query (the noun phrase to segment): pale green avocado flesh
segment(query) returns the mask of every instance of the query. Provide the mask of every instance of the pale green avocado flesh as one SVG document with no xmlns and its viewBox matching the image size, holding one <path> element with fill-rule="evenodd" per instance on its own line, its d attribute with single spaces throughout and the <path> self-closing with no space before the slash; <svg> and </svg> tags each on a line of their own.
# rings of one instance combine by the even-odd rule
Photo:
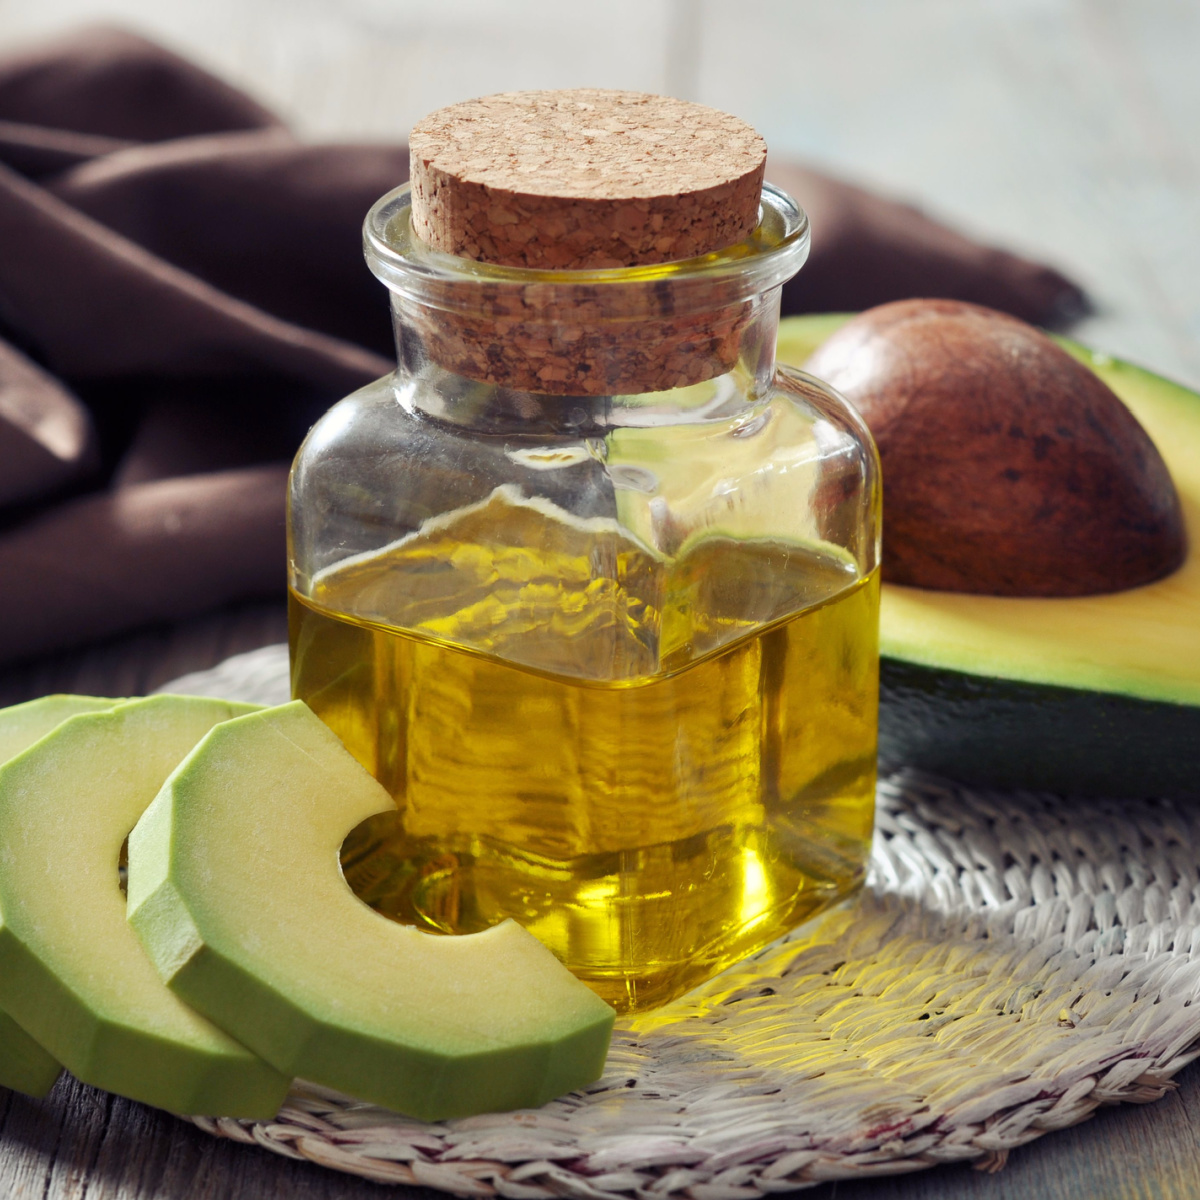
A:
<svg viewBox="0 0 1200 1200">
<path fill-rule="evenodd" d="M 353 895 L 341 874 L 338 853 L 347 834 L 365 819 L 394 808 L 392 799 L 304 704 L 297 702 L 227 722 L 213 730 L 177 769 L 129 838 L 129 918 L 163 978 L 179 996 L 282 1071 L 351 1093 L 360 1098 L 427 1120 L 541 1104 L 600 1076 L 614 1018 L 613 1011 L 574 977 L 533 937 L 511 921 L 473 936 L 441 937 L 396 924 L 375 913 Z"/>
<path fill-rule="evenodd" d="M 164 986 L 127 923 L 117 868 L 123 841 L 178 762 L 216 723 L 255 710 L 252 706 L 201 698 L 158 696 L 68 718 L 0 770 L 0 1007 L 83 1082 L 178 1112 L 264 1118 L 275 1115 L 290 1081 L 187 1007 Z"/>
<path fill-rule="evenodd" d="M 50 1092 L 62 1071 L 62 1065 L 5 1013 L 0 1013 L 0 1086 L 17 1091 L 34 1098 L 44 1097 Z"/>
<path fill-rule="evenodd" d="M 55 694 L 0 710 L 0 766 L 28 748 L 67 718 L 81 713 L 105 710 L 121 702 L 114 699 L 74 695 Z M 39 1098 L 50 1091 L 61 1072 L 61 1065 L 5 1013 L 0 1012 L 0 1085 Z"/>
<path fill-rule="evenodd" d="M 27 749 L 69 717 L 90 712 L 105 711 L 124 701 L 118 699 L 66 694 L 53 694 L 0 710 L 0 765 Z"/>
<path fill-rule="evenodd" d="M 883 584 L 881 604 L 881 687 L 880 748 L 884 759 L 913 764 L 973 783 L 1119 796 L 1200 794 L 1200 394 L 1059 337 L 1060 345 L 1105 381 L 1134 414 L 1160 450 L 1180 495 L 1189 541 L 1188 559 L 1177 572 L 1150 585 L 1108 595 L 1066 598 L 1009 598 L 934 591 Z M 780 323 L 779 361 L 798 367 L 850 314 L 790 318 Z"/>
</svg>

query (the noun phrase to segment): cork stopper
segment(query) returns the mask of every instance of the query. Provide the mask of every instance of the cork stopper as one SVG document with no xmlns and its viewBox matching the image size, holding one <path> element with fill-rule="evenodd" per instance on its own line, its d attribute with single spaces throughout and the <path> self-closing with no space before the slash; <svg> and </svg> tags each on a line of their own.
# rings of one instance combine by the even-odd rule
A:
<svg viewBox="0 0 1200 1200">
<path fill-rule="evenodd" d="M 436 250 L 486 263 L 540 269 L 612 268 L 671 262 L 723 249 L 746 239 L 757 225 L 767 146 L 754 129 L 738 118 L 698 104 L 637 92 L 591 89 L 504 93 L 449 106 L 421 119 L 410 135 L 413 229 L 417 237 Z"/>
</svg>

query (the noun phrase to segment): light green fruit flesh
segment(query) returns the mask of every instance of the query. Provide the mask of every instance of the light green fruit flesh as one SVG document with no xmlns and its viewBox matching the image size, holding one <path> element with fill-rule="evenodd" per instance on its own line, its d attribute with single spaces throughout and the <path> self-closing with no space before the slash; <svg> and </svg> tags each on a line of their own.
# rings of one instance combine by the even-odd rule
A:
<svg viewBox="0 0 1200 1200">
<path fill-rule="evenodd" d="M 0 765 L 19 754 L 70 717 L 84 713 L 109 710 L 123 700 L 68 694 L 54 694 L 0 710 Z"/>
<path fill-rule="evenodd" d="M 1010 598 L 935 591 L 884 584 L 881 603 L 881 653 L 888 658 L 987 677 L 1097 691 L 1179 704 L 1200 705 L 1200 395 L 1151 373 L 1059 338 L 1059 344 L 1107 383 L 1138 419 L 1162 454 L 1181 498 L 1189 541 L 1188 559 L 1178 571 L 1149 585 L 1113 594 L 1070 598 Z M 778 350 L 780 360 L 798 366 L 851 314 L 793 318 L 781 322 Z"/>
<path fill-rule="evenodd" d="M 177 1112 L 262 1118 L 275 1114 L 289 1081 L 185 1005 L 164 986 L 127 923 L 118 872 L 119 853 L 127 835 L 179 760 L 217 723 L 255 708 L 203 698 L 159 696 L 69 718 L 0 769 L 0 1007 L 82 1081 Z"/>
<path fill-rule="evenodd" d="M 880 753 L 887 761 L 908 763 L 973 784 L 1112 796 L 1200 796 L 1200 394 L 1059 337 L 1061 346 L 1105 381 L 1140 421 L 1165 460 L 1181 499 L 1189 543 L 1186 561 L 1173 575 L 1142 587 L 1108 595 L 1061 598 L 1002 598 L 883 585 L 881 603 Z M 791 318 L 781 323 L 779 357 L 799 366 L 849 315 Z"/>
<path fill-rule="evenodd" d="M 35 1041 L 7 1014 L 0 1013 L 0 1086 L 14 1090 L 35 1098 L 42 1098 L 50 1092 L 62 1071 L 61 1064 Z"/>
<path fill-rule="evenodd" d="M 119 704 L 119 700 L 77 695 L 55 694 L 0 710 L 0 766 L 28 748 L 67 718 L 81 713 L 104 710 Z M 61 1065 L 5 1013 L 0 1012 L 0 1085 L 37 1097 L 47 1095 L 61 1071 Z"/>
<path fill-rule="evenodd" d="M 163 976 L 181 997 L 284 1072 L 294 1074 L 420 1118 L 433 1119 L 537 1105 L 599 1077 L 606 1054 L 614 1013 L 523 929 L 510 922 L 471 936 L 439 937 L 393 923 L 369 909 L 351 893 L 340 872 L 339 851 L 346 834 L 365 819 L 394 808 L 392 799 L 304 704 L 297 702 L 228 722 L 214 729 L 176 771 L 136 828 L 129 844 L 129 917 Z"/>
</svg>

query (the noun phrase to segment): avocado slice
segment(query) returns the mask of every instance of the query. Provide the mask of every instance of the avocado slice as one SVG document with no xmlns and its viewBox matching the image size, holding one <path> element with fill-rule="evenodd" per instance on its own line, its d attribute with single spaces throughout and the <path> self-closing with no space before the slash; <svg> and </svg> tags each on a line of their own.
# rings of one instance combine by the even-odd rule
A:
<svg viewBox="0 0 1200 1200">
<path fill-rule="evenodd" d="M 68 718 L 86 712 L 105 711 L 123 702 L 117 699 L 68 694 L 52 694 L 0 710 L 0 764 L 4 763 L 29 747 Z"/>
<path fill-rule="evenodd" d="M 348 1092 L 357 1097 L 427 1120 L 541 1104 L 599 1077 L 615 1014 L 523 929 L 510 921 L 471 936 L 438 936 L 394 923 L 371 910 L 351 892 L 340 871 L 339 852 L 347 833 L 367 818 L 394 809 L 394 801 L 301 701 L 226 722 L 212 730 L 172 775 L 129 838 L 129 918 L 163 978 L 179 996 L 282 1071 Z"/>
<path fill-rule="evenodd" d="M 119 887 L 118 862 L 123 841 L 178 760 L 217 722 L 255 710 L 253 706 L 195 697 L 157 696 L 71 717 L 0 769 L 0 1004 L 22 1028 L 82 1081 L 177 1112 L 265 1118 L 275 1115 L 290 1081 L 182 1004 L 162 983 L 125 920 L 125 899 Z"/>
<path fill-rule="evenodd" d="M 119 700 L 77 695 L 56 694 L 0 709 L 0 766 L 22 752 L 67 718 L 79 713 L 104 710 L 118 704 Z M 4 1012 L 0 1011 L 0 1085 L 39 1098 L 49 1093 L 61 1072 L 61 1065 Z"/>
<path fill-rule="evenodd" d="M 884 583 L 882 591 L 880 749 L 882 758 L 915 765 L 973 784 L 1115 796 L 1200 795 L 1200 395 L 1142 369 L 1057 337 L 1058 343 L 1107 383 L 1138 419 L 1165 459 L 1181 500 L 1188 537 L 1187 557 L 1179 571 L 1146 586 L 1109 594 L 1067 598 L 1012 598 L 926 590 Z M 824 314 L 781 321 L 778 349 L 780 362 L 799 366 L 851 314 Z"/>
</svg>

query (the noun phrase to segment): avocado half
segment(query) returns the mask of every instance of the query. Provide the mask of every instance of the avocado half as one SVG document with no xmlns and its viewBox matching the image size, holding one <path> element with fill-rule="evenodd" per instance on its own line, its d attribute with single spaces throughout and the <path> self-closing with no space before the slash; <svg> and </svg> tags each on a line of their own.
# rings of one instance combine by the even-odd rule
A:
<svg viewBox="0 0 1200 1200">
<path fill-rule="evenodd" d="M 1200 394 L 1063 338 L 1055 340 L 1098 375 L 1134 413 L 1166 461 L 1182 503 L 1188 535 L 1188 555 L 1181 569 L 1152 584 L 1114 594 L 1069 598 L 1011 598 L 936 591 L 886 584 L 882 588 L 880 754 L 884 761 L 918 766 L 972 784 L 1119 797 L 1200 795 Z M 797 367 L 852 314 L 824 314 L 781 321 L 777 353 L 781 362 Z"/>
</svg>

